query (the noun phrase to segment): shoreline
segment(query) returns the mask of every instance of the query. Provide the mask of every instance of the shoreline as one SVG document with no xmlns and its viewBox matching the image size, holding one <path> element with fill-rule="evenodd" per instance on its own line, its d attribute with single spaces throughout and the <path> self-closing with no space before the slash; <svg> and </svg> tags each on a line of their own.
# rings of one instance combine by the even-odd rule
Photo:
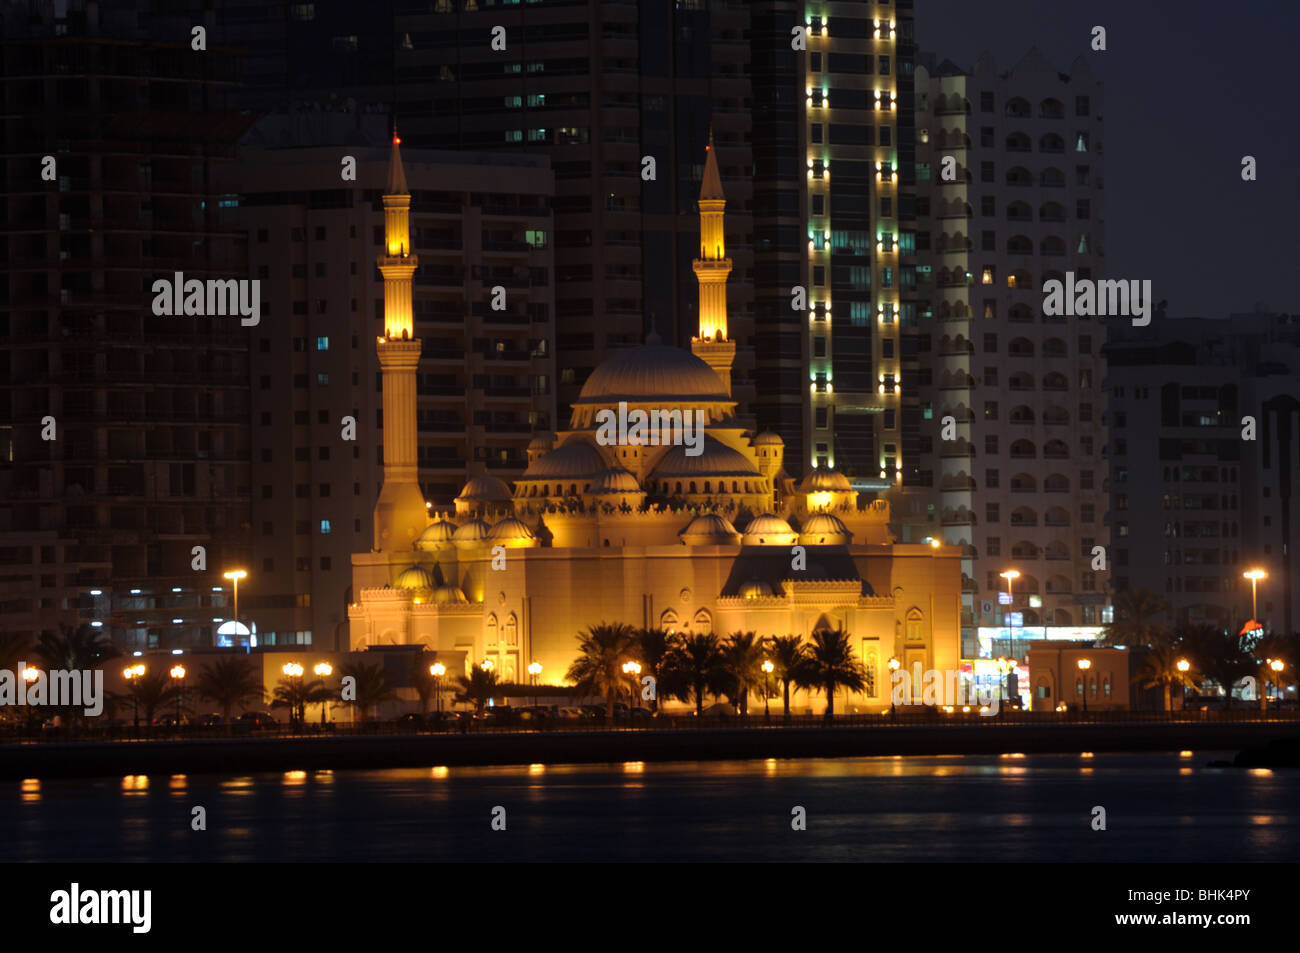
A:
<svg viewBox="0 0 1300 953">
<path fill-rule="evenodd" d="M 1286 725 L 1178 723 L 1137 725 L 1066 725 L 714 728 L 679 730 L 524 732 L 472 734 L 399 734 L 270 738 L 68 742 L 0 745 L 0 780 L 112 777 L 157 774 L 251 773 L 299 770 L 368 770 L 437 766 L 471 766 L 650 761 L 689 761 L 980 754 L 1243 750 L 1281 739 L 1300 741 L 1300 729 Z"/>
</svg>

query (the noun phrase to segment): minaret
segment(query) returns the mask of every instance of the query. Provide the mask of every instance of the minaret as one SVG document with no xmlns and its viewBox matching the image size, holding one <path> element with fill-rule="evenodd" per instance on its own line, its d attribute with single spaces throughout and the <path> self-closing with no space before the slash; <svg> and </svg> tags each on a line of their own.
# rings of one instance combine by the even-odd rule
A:
<svg viewBox="0 0 1300 953">
<path fill-rule="evenodd" d="M 384 464 L 382 489 L 374 511 L 374 542 L 376 551 L 385 552 L 409 550 L 428 524 L 427 508 L 418 482 L 416 374 L 422 346 L 413 331 L 412 277 L 419 260 L 410 253 L 409 209 L 411 200 L 400 154 L 400 138 L 394 134 L 386 191 L 382 198 L 385 211 L 386 249 L 376 260 L 384 281 L 384 335 L 377 340 L 377 353 L 382 375 L 383 444 Z"/>
<path fill-rule="evenodd" d="M 725 256 L 724 223 L 725 198 L 722 188 L 711 130 L 705 168 L 698 204 L 700 215 L 700 257 L 694 260 L 693 266 L 699 285 L 699 333 L 692 341 L 692 352 L 713 368 L 720 378 L 727 394 L 732 393 L 730 376 L 736 348 L 735 342 L 727 339 L 726 281 L 732 268 L 732 261 Z"/>
</svg>

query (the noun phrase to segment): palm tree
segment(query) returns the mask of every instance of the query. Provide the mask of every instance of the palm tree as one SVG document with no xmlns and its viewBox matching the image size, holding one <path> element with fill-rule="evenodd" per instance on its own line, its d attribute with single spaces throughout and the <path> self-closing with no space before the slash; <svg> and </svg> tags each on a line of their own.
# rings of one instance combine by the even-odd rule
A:
<svg viewBox="0 0 1300 953">
<path fill-rule="evenodd" d="M 499 681 L 495 668 L 485 668 L 475 665 L 468 676 L 461 675 L 456 678 L 461 689 L 454 696 L 456 702 L 474 703 L 476 712 L 481 712 L 493 696 L 498 693 Z"/>
<path fill-rule="evenodd" d="M 1163 711 L 1172 711 L 1171 689 L 1175 685 L 1184 686 L 1195 683 L 1190 676 L 1178 669 L 1178 663 L 1185 656 L 1176 645 L 1157 645 L 1146 653 L 1136 673 L 1137 682 L 1141 687 L 1148 688 L 1161 687 L 1163 697 Z"/>
<path fill-rule="evenodd" d="M 760 667 L 764 657 L 763 643 L 754 631 L 731 633 L 721 646 L 724 662 L 731 684 L 734 702 L 738 702 L 739 713 L 743 717 L 747 716 L 749 694 L 764 685 L 764 675 Z"/>
<path fill-rule="evenodd" d="M 843 687 L 854 692 L 864 691 L 866 686 L 864 669 L 854 654 L 849 634 L 840 627 L 833 629 L 820 629 L 812 633 L 812 641 L 802 673 L 803 684 L 807 687 L 815 687 L 823 690 L 827 698 L 825 719 L 828 724 L 833 720 L 833 701 L 836 688 Z"/>
<path fill-rule="evenodd" d="M 666 661 L 671 651 L 674 641 L 667 631 L 661 628 L 655 629 L 642 629 L 637 631 L 633 653 L 642 666 L 641 675 L 654 678 L 655 691 L 651 703 L 652 710 L 657 715 L 659 711 L 659 702 L 660 694 L 667 691 L 668 686 L 664 684 L 666 676 Z"/>
<path fill-rule="evenodd" d="M 85 623 L 75 628 L 61 624 L 59 634 L 43 632 L 36 642 L 35 650 L 42 663 L 50 669 L 57 669 L 70 671 L 91 669 L 103 662 L 119 656 L 120 652 L 101 631 Z"/>
<path fill-rule="evenodd" d="M 728 679 L 723 656 L 718 637 L 712 633 L 699 633 L 679 638 L 669 656 L 668 667 L 680 684 L 679 697 L 688 702 L 694 698 L 697 717 L 702 716 L 705 693 L 717 694 L 726 688 Z"/>
<path fill-rule="evenodd" d="M 1249 650 L 1257 669 L 1256 677 L 1260 686 L 1259 700 L 1261 710 L 1266 709 L 1267 701 L 1264 686 L 1270 681 L 1280 690 L 1287 671 L 1294 673 L 1296 665 L 1300 660 L 1300 639 L 1294 634 L 1270 633 L 1259 638 Z M 1282 672 L 1275 672 L 1269 666 L 1269 660 L 1280 660 L 1284 667 Z"/>
<path fill-rule="evenodd" d="M 232 712 L 236 707 L 242 708 L 253 702 L 260 702 L 264 696 L 261 674 L 249 660 L 247 656 L 236 655 L 218 658 L 208 664 L 200 671 L 197 682 L 197 692 L 199 697 L 217 704 L 222 710 L 223 723 L 229 724 Z"/>
<path fill-rule="evenodd" d="M 1227 633 L 1210 625 L 1200 625 L 1188 629 L 1184 634 L 1184 641 L 1187 645 L 1198 669 L 1220 685 L 1226 696 L 1226 708 L 1231 708 L 1233 686 L 1243 678 L 1254 674 L 1257 669 L 1254 661 L 1250 656 L 1248 647 L 1240 636 Z"/>
<path fill-rule="evenodd" d="M 275 688 L 271 697 L 271 708 L 288 708 L 291 723 L 296 720 L 300 725 L 306 721 L 306 705 L 311 704 L 322 704 L 334 699 L 335 693 L 324 684 L 323 680 L 318 678 L 309 682 L 301 677 L 285 677 Z"/>
<path fill-rule="evenodd" d="M 17 667 L 20 662 L 26 662 L 34 650 L 34 645 L 29 635 L 25 633 L 16 633 L 0 632 L 0 670 L 14 671 L 17 677 L 21 677 L 21 673 L 16 672 Z"/>
<path fill-rule="evenodd" d="M 1143 589 L 1127 588 L 1116 591 L 1113 600 L 1113 621 L 1103 627 L 1103 644 L 1110 646 L 1147 647 L 1170 643 L 1173 639 L 1172 632 L 1158 618 L 1169 613 L 1169 604 L 1156 593 Z"/>
<path fill-rule="evenodd" d="M 771 636 L 768 641 L 768 650 L 775 667 L 775 675 L 782 685 L 783 691 L 784 719 L 788 722 L 790 715 L 790 684 L 799 684 L 803 667 L 807 659 L 807 649 L 801 635 L 793 634 L 786 636 Z"/>
<path fill-rule="evenodd" d="M 131 699 L 144 711 L 145 725 L 152 725 L 155 711 L 174 702 L 180 697 L 181 689 L 176 679 L 171 678 L 167 670 L 159 668 L 128 680 L 127 690 L 124 697 Z"/>
<path fill-rule="evenodd" d="M 603 623 L 589 627 L 588 632 L 578 635 L 580 656 L 570 665 L 565 678 L 585 693 L 606 696 L 607 718 L 613 720 L 617 696 L 629 685 L 629 678 L 622 670 L 622 666 L 631 659 L 636 642 L 636 631 L 629 625 L 622 623 Z"/>
<path fill-rule="evenodd" d="M 397 696 L 388 683 L 382 665 L 368 665 L 363 662 L 348 662 L 341 666 L 340 675 L 343 680 L 352 679 L 352 698 L 346 700 L 342 703 L 351 706 L 354 720 L 365 723 L 369 720 L 370 710 L 381 703 L 392 700 Z"/>
</svg>

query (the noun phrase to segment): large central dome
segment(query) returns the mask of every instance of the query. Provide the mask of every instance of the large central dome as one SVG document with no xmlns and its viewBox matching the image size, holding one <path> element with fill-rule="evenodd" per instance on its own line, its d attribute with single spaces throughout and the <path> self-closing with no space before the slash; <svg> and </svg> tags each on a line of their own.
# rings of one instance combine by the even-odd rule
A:
<svg viewBox="0 0 1300 953">
<path fill-rule="evenodd" d="M 632 403 L 657 400 L 680 402 L 734 403 L 723 387 L 722 381 L 710 366 L 690 352 L 659 344 L 648 344 L 618 352 L 594 369 L 583 386 L 575 405 L 606 405 L 620 401 Z"/>
</svg>

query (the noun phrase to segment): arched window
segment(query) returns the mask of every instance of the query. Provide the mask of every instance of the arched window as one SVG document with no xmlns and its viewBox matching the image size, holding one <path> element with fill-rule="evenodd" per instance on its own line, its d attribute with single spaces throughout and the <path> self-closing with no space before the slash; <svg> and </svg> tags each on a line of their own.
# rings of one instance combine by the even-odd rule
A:
<svg viewBox="0 0 1300 953">
<path fill-rule="evenodd" d="M 696 612 L 693 620 L 695 626 L 698 630 L 706 633 L 712 631 L 712 619 L 710 614 L 706 609 L 701 609 Z"/>
<path fill-rule="evenodd" d="M 674 610 L 669 609 L 660 614 L 660 627 L 670 633 L 675 631 L 679 624 L 679 618 Z"/>
<path fill-rule="evenodd" d="M 499 640 L 498 620 L 495 613 L 490 613 L 486 623 L 486 644 L 495 646 Z"/>
<path fill-rule="evenodd" d="M 918 642 L 924 640 L 923 621 L 923 615 L 918 608 L 913 608 L 908 611 L 906 618 L 906 625 L 905 629 L 907 642 Z"/>
<path fill-rule="evenodd" d="M 512 611 L 507 618 L 504 627 L 504 643 L 509 646 L 514 646 L 518 645 L 518 641 L 517 620 L 516 616 Z"/>
</svg>

